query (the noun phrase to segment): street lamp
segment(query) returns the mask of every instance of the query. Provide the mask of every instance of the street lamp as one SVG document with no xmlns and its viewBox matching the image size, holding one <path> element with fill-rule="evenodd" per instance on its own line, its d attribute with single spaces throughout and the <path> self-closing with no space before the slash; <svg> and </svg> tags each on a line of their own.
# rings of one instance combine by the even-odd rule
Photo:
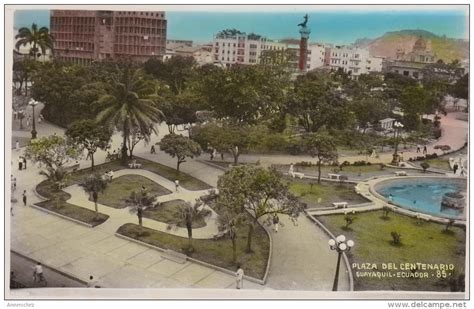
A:
<svg viewBox="0 0 474 309">
<path fill-rule="evenodd" d="M 35 119 L 35 107 L 39 102 L 33 99 L 30 99 L 29 104 L 30 105 L 32 106 L 32 118 L 33 116 L 32 129 L 31 133 L 32 135 L 32 139 L 35 139 L 37 136 L 36 126 Z"/>
<path fill-rule="evenodd" d="M 399 161 L 399 156 L 397 152 L 398 150 L 398 139 L 400 135 L 400 131 L 404 126 L 403 124 L 397 121 L 395 121 L 393 125 L 394 129 L 394 152 L 393 157 L 392 164 L 398 164 L 400 160 Z"/>
<path fill-rule="evenodd" d="M 329 246 L 331 250 L 336 250 L 338 254 L 337 264 L 336 268 L 336 272 L 332 291 L 337 291 L 338 283 L 339 271 L 340 265 L 340 261 L 342 253 L 350 251 L 351 249 L 354 245 L 354 241 L 350 240 L 346 240 L 346 237 L 343 235 L 339 235 L 334 239 L 330 239 L 328 242 Z"/>
</svg>

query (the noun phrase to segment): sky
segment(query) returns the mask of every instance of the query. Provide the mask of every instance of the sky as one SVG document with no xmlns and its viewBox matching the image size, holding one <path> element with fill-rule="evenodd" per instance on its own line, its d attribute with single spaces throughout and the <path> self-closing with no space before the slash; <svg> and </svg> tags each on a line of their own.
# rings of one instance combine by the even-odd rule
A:
<svg viewBox="0 0 474 309">
<path fill-rule="evenodd" d="M 406 9 L 400 10 L 391 7 L 386 9 L 382 8 L 370 11 L 353 8 L 346 9 L 342 6 L 338 6 L 333 9 L 319 10 L 308 10 L 309 19 L 308 25 L 311 30 L 310 41 L 339 44 L 349 44 L 360 38 L 376 38 L 389 31 L 394 31 L 406 29 L 418 29 L 430 31 L 438 35 L 446 35 L 447 37 L 465 39 L 469 38 L 467 11 L 457 8 L 453 9 L 449 7 L 433 9 L 415 10 Z M 221 11 L 213 12 L 201 8 L 197 11 L 167 10 L 168 29 L 167 38 L 192 40 L 199 43 L 212 42 L 213 35 L 219 31 L 228 28 L 235 28 L 248 33 L 253 32 L 263 35 L 271 39 L 298 38 L 299 36 L 297 24 L 303 21 L 303 17 L 306 12 L 299 7 L 298 11 L 280 9 L 265 13 L 261 7 L 247 7 L 247 11 L 237 10 L 226 10 L 224 6 Z M 31 26 L 32 21 L 41 26 L 49 26 L 49 10 L 16 10 L 14 17 L 14 27 Z"/>
</svg>

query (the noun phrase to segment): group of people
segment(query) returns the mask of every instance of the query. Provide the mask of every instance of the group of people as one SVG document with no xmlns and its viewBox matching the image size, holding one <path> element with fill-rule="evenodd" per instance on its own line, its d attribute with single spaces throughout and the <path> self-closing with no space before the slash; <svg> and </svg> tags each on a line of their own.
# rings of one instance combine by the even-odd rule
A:
<svg viewBox="0 0 474 309">
<path fill-rule="evenodd" d="M 459 166 L 457 162 L 455 164 L 454 162 L 453 169 L 453 174 L 456 175 L 456 173 L 460 168 L 460 176 L 464 176 L 465 174 L 465 170 L 461 163 L 461 160 L 459 163 Z"/>
<path fill-rule="evenodd" d="M 425 144 L 423 147 L 423 154 L 427 154 L 427 147 Z M 419 145 L 417 145 L 417 153 L 420 153 L 421 151 L 421 146 Z"/>
<path fill-rule="evenodd" d="M 20 156 L 18 159 L 18 168 L 20 171 L 24 169 L 27 169 L 27 161 L 25 157 L 24 156 Z"/>
</svg>

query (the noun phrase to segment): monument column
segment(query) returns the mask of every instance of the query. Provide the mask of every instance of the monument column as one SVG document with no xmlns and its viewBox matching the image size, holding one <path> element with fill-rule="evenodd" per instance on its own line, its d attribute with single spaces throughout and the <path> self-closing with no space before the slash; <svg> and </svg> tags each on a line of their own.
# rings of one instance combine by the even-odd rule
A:
<svg viewBox="0 0 474 309">
<path fill-rule="evenodd" d="M 309 34 L 311 33 L 310 29 L 307 26 L 308 16 L 307 13 L 304 17 L 305 21 L 297 26 L 301 27 L 299 31 L 301 36 L 300 43 L 299 63 L 298 67 L 300 71 L 306 71 L 307 55 Z"/>
</svg>

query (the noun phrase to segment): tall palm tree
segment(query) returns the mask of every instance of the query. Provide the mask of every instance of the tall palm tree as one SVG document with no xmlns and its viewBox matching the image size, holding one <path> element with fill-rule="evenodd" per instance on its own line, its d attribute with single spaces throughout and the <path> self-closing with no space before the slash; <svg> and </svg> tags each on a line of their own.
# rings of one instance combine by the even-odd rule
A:
<svg viewBox="0 0 474 309">
<path fill-rule="evenodd" d="M 18 40 L 15 45 L 15 49 L 19 50 L 20 46 L 30 44 L 30 55 L 32 55 L 35 61 L 37 57 L 40 48 L 43 56 L 48 48 L 53 52 L 53 44 L 54 38 L 49 32 L 49 28 L 45 27 L 38 28 L 37 24 L 33 23 L 31 29 L 27 27 L 23 27 L 19 29 L 18 34 L 14 37 Z"/>
<path fill-rule="evenodd" d="M 156 198 L 156 196 L 149 195 L 148 192 L 142 190 L 138 193 L 134 191 L 132 191 L 130 197 L 126 200 L 126 204 L 132 207 L 132 211 L 136 212 L 139 221 L 139 225 L 142 226 L 142 220 L 143 210 L 145 209 L 153 206 L 155 202 Z"/>
<path fill-rule="evenodd" d="M 107 186 L 107 181 L 104 179 L 98 174 L 92 174 L 82 180 L 79 184 L 84 190 L 86 192 L 91 196 L 94 202 L 95 206 L 96 218 L 98 215 L 98 203 L 97 205 L 98 198 L 98 194 L 99 192 L 103 192 Z"/>
<path fill-rule="evenodd" d="M 122 164 L 126 165 L 127 161 L 127 142 L 132 131 L 138 131 L 149 137 L 151 133 L 157 133 L 156 124 L 162 121 L 164 117 L 163 114 L 154 102 L 150 98 L 154 91 L 153 83 L 149 80 L 145 79 L 141 70 L 132 68 L 127 66 L 112 77 L 106 86 L 106 94 L 99 98 L 98 102 L 102 111 L 97 116 L 97 121 L 108 125 L 121 131 L 123 136 L 122 152 Z"/>
<path fill-rule="evenodd" d="M 192 226 L 193 222 L 199 218 L 205 218 L 211 215 L 211 211 L 209 209 L 202 207 L 202 202 L 197 202 L 193 204 L 187 202 L 187 203 L 179 206 L 178 211 L 178 222 L 184 224 L 187 228 L 189 243 L 189 250 L 191 251 L 193 250 L 192 241 Z"/>
</svg>

